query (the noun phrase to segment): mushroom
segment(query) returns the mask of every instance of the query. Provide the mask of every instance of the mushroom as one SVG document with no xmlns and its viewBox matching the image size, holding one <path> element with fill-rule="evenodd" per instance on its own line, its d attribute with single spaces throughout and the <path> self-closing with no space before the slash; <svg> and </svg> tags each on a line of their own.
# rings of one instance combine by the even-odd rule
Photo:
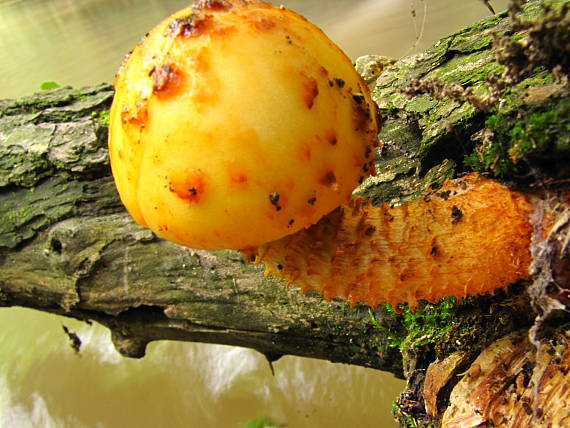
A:
<svg viewBox="0 0 570 428">
<path fill-rule="evenodd" d="M 414 310 L 420 299 L 434 302 L 446 296 L 454 296 L 461 299 L 470 294 L 484 294 L 530 277 L 532 226 L 531 219 L 535 206 L 528 196 L 510 189 L 496 181 L 472 173 L 462 178 L 447 181 L 442 188 L 414 201 L 395 207 L 386 204 L 374 206 L 362 198 L 353 197 L 348 205 L 342 206 L 310 228 L 259 247 L 256 251 L 256 261 L 266 264 L 266 272 L 300 286 L 304 291 L 317 290 L 329 299 L 341 297 L 352 303 L 363 302 L 373 307 L 384 302 L 394 305 L 405 302 Z"/>
<path fill-rule="evenodd" d="M 474 175 L 447 183 L 439 193 L 399 207 L 374 206 L 350 193 L 372 171 L 379 124 L 376 108 L 366 85 L 348 58 L 320 29 L 295 12 L 257 0 L 201 0 L 170 16 L 153 29 L 123 63 L 115 79 L 116 92 L 110 115 L 109 146 L 112 170 L 121 199 L 135 221 L 167 239 L 192 248 L 215 249 L 242 249 L 250 258 L 266 264 L 266 271 L 308 290 L 318 290 L 327 298 L 341 297 L 374 305 L 381 302 L 417 304 L 417 300 L 488 292 L 529 276 L 531 228 L 529 216 L 533 206 L 526 197 L 495 182 Z"/>
<path fill-rule="evenodd" d="M 111 109 L 109 145 L 112 170 L 122 201 L 137 222 L 165 238 L 186 246 L 207 249 L 240 249 L 259 245 L 306 228 L 341 204 L 348 203 L 354 188 L 371 171 L 378 130 L 376 109 L 365 83 L 354 69 L 350 60 L 321 30 L 294 12 L 258 0 L 202 0 L 170 16 L 152 30 L 123 63 L 115 79 L 116 95 Z"/>
</svg>

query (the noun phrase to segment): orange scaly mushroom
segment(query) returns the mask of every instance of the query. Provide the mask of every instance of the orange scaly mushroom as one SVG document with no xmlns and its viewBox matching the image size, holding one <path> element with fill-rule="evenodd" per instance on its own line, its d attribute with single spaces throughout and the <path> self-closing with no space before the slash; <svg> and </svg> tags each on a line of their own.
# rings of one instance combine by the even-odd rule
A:
<svg viewBox="0 0 570 428">
<path fill-rule="evenodd" d="M 323 32 L 298 14 L 259 0 L 201 0 L 165 19 L 137 46 L 119 70 L 115 83 L 116 93 L 111 112 L 109 143 L 112 170 L 122 201 L 136 221 L 165 238 L 189 247 L 211 249 L 238 248 L 267 265 L 267 272 L 299 285 L 303 290 L 316 289 L 328 298 L 339 297 L 375 305 L 381 302 L 416 304 L 417 299 L 433 300 L 450 295 L 462 297 L 467 294 L 487 292 L 528 276 L 532 227 L 529 220 L 531 205 L 526 197 L 490 180 L 472 176 L 447 183 L 443 190 L 421 200 L 395 208 L 371 206 L 361 199 L 351 198 L 352 191 L 373 168 L 373 154 L 379 126 L 376 108 L 365 83 L 354 69 L 350 60 Z"/>
<path fill-rule="evenodd" d="M 469 294 L 483 294 L 530 277 L 532 226 L 530 218 L 534 207 L 527 196 L 511 190 L 495 181 L 472 174 L 460 179 L 450 180 L 439 190 L 415 201 L 393 208 L 387 205 L 373 206 L 361 198 L 353 198 L 348 206 L 342 206 L 310 228 L 262 246 L 256 250 L 258 261 L 266 264 L 266 272 L 300 286 L 305 291 L 316 290 L 328 298 L 342 297 L 352 303 L 363 302 L 373 306 L 383 302 L 395 304 L 406 302 L 414 309 L 419 299 L 435 301 L 447 296 L 463 298 Z"/>
</svg>

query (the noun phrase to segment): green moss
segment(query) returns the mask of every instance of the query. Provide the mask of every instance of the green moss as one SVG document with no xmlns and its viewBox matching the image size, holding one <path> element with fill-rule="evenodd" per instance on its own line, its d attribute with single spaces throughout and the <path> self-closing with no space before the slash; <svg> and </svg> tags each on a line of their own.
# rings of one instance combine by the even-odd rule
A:
<svg viewBox="0 0 570 428">
<path fill-rule="evenodd" d="M 491 45 L 492 41 L 492 35 L 485 31 L 494 27 L 502 21 L 504 15 L 500 14 L 477 22 L 468 28 L 463 29 L 448 37 L 450 41 L 448 49 L 458 52 L 466 53 L 484 49 Z"/>
<path fill-rule="evenodd" d="M 549 111 L 545 108 L 531 113 L 522 111 L 507 114 L 497 113 L 488 117 L 486 121 L 487 137 L 483 137 L 481 142 L 472 153 L 465 158 L 464 163 L 475 170 L 480 171 L 490 171 L 497 176 L 508 176 L 524 173 L 533 158 L 548 157 L 554 159 L 562 155 L 568 156 L 570 152 L 569 118 L 570 114 L 570 100 L 564 100 L 559 103 L 555 109 Z M 512 117 L 515 113 L 520 117 Z"/>
<path fill-rule="evenodd" d="M 400 323 L 404 326 L 406 333 L 403 335 L 399 335 L 377 321 L 372 311 L 369 310 L 370 322 L 377 328 L 387 335 L 390 347 L 398 347 L 402 353 L 414 348 L 419 347 L 434 343 L 439 343 L 455 325 L 457 309 L 457 300 L 453 297 L 443 298 L 437 305 L 423 301 L 416 310 L 412 311 L 407 304 L 400 305 L 399 309 L 402 313 L 397 313 L 392 306 L 385 304 L 384 307 L 390 315 L 398 319 Z"/>
<path fill-rule="evenodd" d="M 421 419 L 413 416 L 412 414 L 408 413 L 408 408 L 407 410 L 405 405 L 404 408 L 401 407 L 399 402 L 397 400 L 392 403 L 392 407 L 391 412 L 396 422 L 400 424 L 398 425 L 405 428 L 434 428 L 440 426 L 431 420 L 426 420 L 425 415 L 419 414 L 419 416 L 423 416 Z M 403 392 L 402 396 L 407 393 Z M 414 409 L 410 409 L 413 411 Z"/>
<path fill-rule="evenodd" d="M 527 34 L 525 33 L 517 33 L 511 36 L 510 35 L 511 40 L 516 41 L 524 40 L 527 36 Z"/>
<path fill-rule="evenodd" d="M 547 149 L 551 138 L 551 129 L 557 128 L 557 117 L 555 113 L 551 111 L 550 112 L 538 113 L 531 115 L 528 121 L 524 123 L 515 125 L 510 132 L 510 138 L 513 146 L 509 149 L 509 154 L 512 161 L 516 163 L 530 154 L 535 151 L 543 152 Z"/>
<path fill-rule="evenodd" d="M 396 413 L 402 413 L 400 412 L 393 411 L 394 416 L 397 418 L 402 427 L 409 428 L 420 428 L 418 427 L 427 428 L 433 428 L 436 426 L 435 423 L 427 423 L 417 421 L 413 416 L 409 415 L 401 415 L 401 417 L 397 417 L 397 416 Z M 397 407 L 397 404 L 394 405 Z"/>
<path fill-rule="evenodd" d="M 388 340 L 388 346 L 394 348 L 399 348 L 404 340 L 404 336 L 401 336 L 391 330 L 387 327 L 381 324 L 376 318 L 374 314 L 370 308 L 368 310 L 370 321 L 374 327 L 383 332 L 386 336 Z"/>
<path fill-rule="evenodd" d="M 403 350 L 414 347 L 423 346 L 432 343 L 436 343 L 450 331 L 454 324 L 456 312 L 456 299 L 452 297 L 442 299 L 438 304 L 424 303 L 415 311 L 411 311 L 406 304 L 401 308 L 404 325 L 408 331 L 408 334 L 401 344 L 400 349 Z"/>
<path fill-rule="evenodd" d="M 36 236 L 41 230 L 54 223 L 70 216 L 74 211 L 76 202 L 83 195 L 83 188 L 81 184 L 76 182 L 67 183 L 60 179 L 46 181 L 32 189 L 19 189 L 15 191 L 0 194 L 0 216 L 3 220 L 0 224 L 0 247 L 15 248 L 23 242 Z"/>
<path fill-rule="evenodd" d="M 104 126 L 109 126 L 110 120 L 110 109 L 105 109 L 100 111 L 91 113 L 91 117 L 94 119 L 100 124 Z"/>
<path fill-rule="evenodd" d="M 495 176 L 503 176 L 508 175 L 514 168 L 513 162 L 509 159 L 508 152 L 510 147 L 508 143 L 502 140 L 497 139 L 495 134 L 497 125 L 506 120 L 500 115 L 496 114 L 489 117 L 486 121 L 486 129 L 490 131 L 486 137 L 482 137 L 483 141 L 476 148 L 473 152 L 465 157 L 464 164 L 474 170 L 481 172 L 491 170 Z"/>
</svg>

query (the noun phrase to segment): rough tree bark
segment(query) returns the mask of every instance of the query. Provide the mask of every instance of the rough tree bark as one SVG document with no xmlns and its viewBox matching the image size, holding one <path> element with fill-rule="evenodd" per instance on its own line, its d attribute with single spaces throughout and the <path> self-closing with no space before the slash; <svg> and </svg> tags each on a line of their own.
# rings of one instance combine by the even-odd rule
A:
<svg viewBox="0 0 570 428">
<path fill-rule="evenodd" d="M 469 419 L 456 408 L 467 380 L 479 377 L 484 363 L 478 360 L 492 342 L 511 333 L 529 349 L 533 348 L 523 339 L 532 331 L 531 342 L 549 339 L 560 361 L 565 362 L 566 321 L 563 287 L 568 280 L 568 266 L 558 262 L 557 292 L 545 292 L 551 284 L 538 265 L 532 283 L 518 284 L 493 296 L 472 297 L 458 304 L 448 300 L 423 306 L 416 312 L 397 313 L 386 306 L 371 309 L 361 304 L 353 308 L 340 301 L 326 302 L 318 295 L 303 295 L 273 279 L 263 277 L 261 267 L 245 263 L 239 253 L 231 251 L 209 252 L 184 248 L 162 240 L 134 224 L 120 203 L 110 174 L 106 145 L 108 112 L 114 91 L 108 84 L 84 89 L 58 88 L 21 99 L 0 101 L 0 306 L 23 306 L 106 325 L 111 331 L 114 344 L 124 356 L 143 357 L 147 343 L 154 340 L 184 340 L 244 346 L 259 350 L 271 361 L 286 353 L 382 369 L 406 378 L 409 383 L 395 410 L 402 425 L 420 426 L 445 422 L 449 427 L 488 422 Z M 538 67 L 508 89 L 501 101 L 485 112 L 470 103 L 425 95 L 408 98 L 400 92 L 413 80 L 435 77 L 446 83 L 457 83 L 484 94 L 486 76 L 503 72 L 493 52 L 491 31 L 506 37 L 521 39 L 504 13 L 445 38 L 423 54 L 399 60 L 381 73 L 379 57 L 359 58 L 357 66 L 370 83 L 383 118 L 382 149 L 375 175 L 357 191 L 379 202 L 398 204 L 417 198 L 450 176 L 476 168 L 521 189 L 534 192 L 548 185 L 551 198 L 560 201 L 568 182 L 570 100 L 567 86 L 554 80 L 549 68 Z M 565 257 L 568 212 L 553 204 L 551 209 L 558 212 L 559 227 L 541 249 Z M 496 384 L 511 385 L 523 369 L 505 374 Z M 528 17 L 544 14 L 538 2 L 526 7 Z M 538 410 L 527 404 L 533 417 L 540 417 Z M 453 416 L 444 416 L 445 409 L 453 409 Z M 528 375 L 531 366 L 520 363 Z M 462 378 L 461 389 L 453 389 Z M 460 413 L 463 425 L 456 425 Z M 520 147 L 528 139 L 530 146 Z"/>
<path fill-rule="evenodd" d="M 318 296 L 304 296 L 261 274 L 261 268 L 243 262 L 239 253 L 231 251 L 209 252 L 184 248 L 156 238 L 151 232 L 134 224 L 118 198 L 108 166 L 106 143 L 107 129 L 105 120 L 114 92 L 108 85 L 78 90 L 67 88 L 48 91 L 26 99 L 1 102 L 0 135 L 1 141 L 0 192 L 0 301 L 5 306 L 19 305 L 102 323 L 111 329 L 114 343 L 123 355 L 141 357 L 148 341 L 164 339 L 210 342 L 255 348 L 272 359 L 284 354 L 294 354 L 385 369 L 401 374 L 401 363 L 394 349 L 385 357 L 377 357 L 377 347 L 384 347 L 383 338 L 375 335 L 366 308 L 352 310 L 343 303 L 327 304 Z"/>
</svg>

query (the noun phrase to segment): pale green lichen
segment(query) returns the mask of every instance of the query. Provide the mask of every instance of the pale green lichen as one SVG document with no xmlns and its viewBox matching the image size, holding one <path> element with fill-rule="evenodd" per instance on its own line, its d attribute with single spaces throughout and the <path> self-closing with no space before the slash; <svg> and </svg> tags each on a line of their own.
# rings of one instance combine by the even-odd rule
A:
<svg viewBox="0 0 570 428">
<path fill-rule="evenodd" d="M 356 59 L 355 68 L 368 85 L 373 84 L 378 77 L 389 67 L 393 65 L 396 61 L 395 59 L 377 55 L 365 55 Z"/>
</svg>

